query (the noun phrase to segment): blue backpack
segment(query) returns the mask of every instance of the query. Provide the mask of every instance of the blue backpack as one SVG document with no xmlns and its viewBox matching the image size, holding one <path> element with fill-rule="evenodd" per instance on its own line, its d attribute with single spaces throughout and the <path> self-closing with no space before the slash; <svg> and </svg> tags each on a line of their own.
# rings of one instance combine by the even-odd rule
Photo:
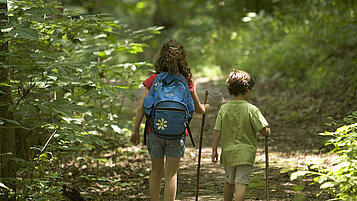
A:
<svg viewBox="0 0 357 201">
<path fill-rule="evenodd" d="M 154 81 L 147 97 L 144 99 L 143 106 L 146 117 L 146 122 L 144 134 L 144 145 L 146 142 L 146 137 L 147 127 L 150 126 L 154 135 L 164 139 L 181 139 L 185 134 L 186 128 L 188 131 L 193 145 L 195 147 L 189 127 L 189 123 L 192 118 L 194 111 L 194 103 L 186 80 L 184 76 L 180 74 L 179 75 L 171 74 L 167 72 L 164 72 L 159 74 Z"/>
</svg>

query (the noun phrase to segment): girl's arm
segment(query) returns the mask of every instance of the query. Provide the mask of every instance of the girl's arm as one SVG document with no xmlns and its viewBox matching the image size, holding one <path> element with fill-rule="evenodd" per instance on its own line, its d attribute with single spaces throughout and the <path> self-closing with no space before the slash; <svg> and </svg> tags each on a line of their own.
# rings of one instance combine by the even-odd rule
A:
<svg viewBox="0 0 357 201">
<path fill-rule="evenodd" d="M 217 163 L 218 161 L 218 153 L 217 151 L 218 145 L 220 141 L 221 136 L 221 132 L 220 131 L 214 130 L 213 137 L 212 150 L 212 154 L 211 156 L 212 162 Z"/>
<path fill-rule="evenodd" d="M 139 105 L 136 112 L 135 120 L 132 133 L 130 139 L 130 140 L 133 145 L 137 145 L 140 141 L 140 136 L 139 131 L 140 125 L 144 116 L 143 102 L 144 100 L 147 96 L 149 92 L 149 91 L 146 87 L 145 90 L 143 94 Z"/>
<path fill-rule="evenodd" d="M 201 104 L 199 99 L 197 95 L 195 87 L 194 88 L 192 93 L 191 93 L 194 103 L 195 108 L 195 112 L 199 114 L 205 114 L 209 112 L 210 110 L 210 105 L 208 104 Z"/>
</svg>

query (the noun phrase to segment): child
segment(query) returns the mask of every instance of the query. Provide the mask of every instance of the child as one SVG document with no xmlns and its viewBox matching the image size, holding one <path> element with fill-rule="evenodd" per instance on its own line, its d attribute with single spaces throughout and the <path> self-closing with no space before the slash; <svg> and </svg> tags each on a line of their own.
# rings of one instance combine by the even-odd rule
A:
<svg viewBox="0 0 357 201">
<path fill-rule="evenodd" d="M 259 132 L 263 136 L 270 136 L 270 130 L 268 127 L 268 123 L 257 107 L 246 101 L 251 98 L 252 89 L 255 83 L 254 79 L 246 72 L 239 70 L 235 70 L 230 73 L 226 83 L 229 93 L 234 96 L 234 100 L 228 102 L 221 106 L 217 116 L 214 131 L 212 150 L 212 162 L 217 163 L 218 159 L 217 147 L 221 140 L 222 151 L 220 161 L 224 167 L 226 178 L 224 186 L 224 201 L 232 201 L 235 186 L 235 201 L 243 201 L 246 193 L 246 188 L 249 183 L 256 155 L 257 145 L 256 133 Z"/>
<path fill-rule="evenodd" d="M 162 139 L 151 133 L 148 133 L 147 144 L 148 151 L 151 157 L 152 166 L 149 185 L 150 189 L 150 201 L 158 201 L 160 197 L 160 188 L 161 178 L 164 172 L 165 178 L 164 200 L 167 201 L 175 200 L 177 185 L 177 172 L 179 165 L 180 157 L 183 157 L 185 148 L 185 135 L 180 139 L 170 140 Z M 168 72 L 172 74 L 177 74 L 181 73 L 185 78 L 189 87 L 195 108 L 195 112 L 201 114 L 206 113 L 210 110 L 210 106 L 208 104 L 202 105 L 199 100 L 195 90 L 192 75 L 186 61 L 184 48 L 181 44 L 173 40 L 166 41 L 161 48 L 155 66 L 156 73 L 147 78 L 143 83 L 146 88 L 142 96 L 140 104 L 137 110 L 134 126 L 130 140 L 134 145 L 138 144 L 140 140 L 139 129 L 141 123 L 144 115 L 143 102 L 149 91 L 155 79 L 158 75 L 158 73 L 164 72 Z M 166 162 L 164 165 L 164 155 L 166 155 Z"/>
</svg>

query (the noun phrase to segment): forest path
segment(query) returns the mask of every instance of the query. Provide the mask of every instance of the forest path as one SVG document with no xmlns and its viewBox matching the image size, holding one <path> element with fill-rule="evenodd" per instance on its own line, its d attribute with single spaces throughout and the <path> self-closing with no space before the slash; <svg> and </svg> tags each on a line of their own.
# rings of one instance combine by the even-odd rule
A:
<svg viewBox="0 0 357 201">
<path fill-rule="evenodd" d="M 323 160 L 327 163 L 325 154 L 319 154 L 319 149 L 323 147 L 322 138 L 317 135 L 316 122 L 302 122 L 298 125 L 280 120 L 283 118 L 272 114 L 271 104 L 279 94 L 265 93 L 264 83 L 258 82 L 255 87 L 251 102 L 260 108 L 270 124 L 274 141 L 269 143 L 270 175 L 269 179 L 270 187 L 270 200 L 326 200 L 326 193 L 316 198 L 316 195 L 319 191 L 319 186 L 315 185 L 309 185 L 313 179 L 304 180 L 290 181 L 290 177 L 291 171 L 300 168 L 304 168 L 309 161 Z M 217 113 L 221 105 L 231 98 L 224 84 L 224 79 L 218 79 L 210 80 L 202 78 L 195 80 L 197 92 L 200 99 L 203 103 L 205 90 L 209 92 L 208 101 L 211 106 L 211 112 L 205 116 L 205 127 L 203 135 L 203 140 L 201 160 L 200 177 L 199 200 L 223 200 L 224 171 L 222 165 L 211 163 L 211 149 L 213 129 Z M 190 125 L 195 141 L 197 147 L 192 147 L 191 141 L 187 137 L 186 146 L 185 157 L 182 159 L 178 176 L 178 185 L 177 200 L 186 201 L 191 201 L 195 199 L 196 180 L 197 174 L 198 155 L 199 137 L 202 120 L 202 115 L 195 114 L 194 118 Z M 258 137 L 258 148 L 254 170 L 247 192 L 246 200 L 265 200 L 265 168 L 264 137 Z"/>
<path fill-rule="evenodd" d="M 328 160 L 325 154 L 320 154 L 319 151 L 323 146 L 323 139 L 318 135 L 318 123 L 309 121 L 297 123 L 289 123 L 280 116 L 272 113 L 280 106 L 273 106 L 274 98 L 280 95 L 279 92 L 266 93 L 265 84 L 258 82 L 255 86 L 251 102 L 255 105 L 258 106 L 270 124 L 274 141 L 269 143 L 270 177 L 269 176 L 270 190 L 270 201 L 291 200 L 295 201 L 310 200 L 327 200 L 329 196 L 324 193 L 318 197 L 315 196 L 319 191 L 319 185 L 308 185 L 312 182 L 312 178 L 308 179 L 290 181 L 290 175 L 292 171 L 302 168 L 306 168 L 306 162 L 321 160 L 327 163 L 333 159 Z M 204 92 L 207 90 L 210 94 L 208 98 L 208 102 L 211 106 L 211 112 L 206 115 L 204 132 L 203 137 L 200 174 L 200 179 L 199 200 L 223 200 L 224 172 L 222 166 L 211 162 L 211 152 L 212 136 L 216 115 L 220 107 L 223 103 L 231 98 L 224 84 L 224 79 L 218 79 L 210 80 L 202 78 L 194 80 L 199 98 L 203 103 L 204 97 Z M 195 114 L 190 124 L 191 130 L 197 147 L 193 147 L 189 138 L 186 139 L 186 148 L 185 155 L 181 160 L 178 175 L 178 187 L 176 200 L 183 201 L 190 201 L 195 200 L 195 196 L 198 156 L 199 137 L 202 119 L 202 115 Z M 250 185 L 248 187 L 246 200 L 265 200 L 265 170 L 264 137 L 258 137 L 258 150 Z"/>
</svg>

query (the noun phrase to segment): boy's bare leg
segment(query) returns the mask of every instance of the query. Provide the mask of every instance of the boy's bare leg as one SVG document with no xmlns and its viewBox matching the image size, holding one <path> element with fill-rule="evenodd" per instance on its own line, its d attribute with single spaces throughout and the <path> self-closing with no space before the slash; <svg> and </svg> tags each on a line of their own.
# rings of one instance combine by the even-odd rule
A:
<svg viewBox="0 0 357 201">
<path fill-rule="evenodd" d="M 224 185 L 224 201 L 231 201 L 233 200 L 234 186 L 236 185 L 227 182 L 227 180 Z"/>
<path fill-rule="evenodd" d="M 165 182 L 164 197 L 164 201 L 174 201 L 175 199 L 177 187 L 177 173 L 179 165 L 180 159 L 181 158 L 170 157 L 166 157 L 165 172 Z"/>
<path fill-rule="evenodd" d="M 247 186 L 246 184 L 236 183 L 235 184 L 235 201 L 244 201 L 246 192 L 246 188 Z"/>
<path fill-rule="evenodd" d="M 153 201 L 159 201 L 160 195 L 161 185 L 161 180 L 164 170 L 164 158 L 151 158 L 152 167 L 151 171 L 149 189 L 150 187 L 150 200 Z"/>
</svg>

